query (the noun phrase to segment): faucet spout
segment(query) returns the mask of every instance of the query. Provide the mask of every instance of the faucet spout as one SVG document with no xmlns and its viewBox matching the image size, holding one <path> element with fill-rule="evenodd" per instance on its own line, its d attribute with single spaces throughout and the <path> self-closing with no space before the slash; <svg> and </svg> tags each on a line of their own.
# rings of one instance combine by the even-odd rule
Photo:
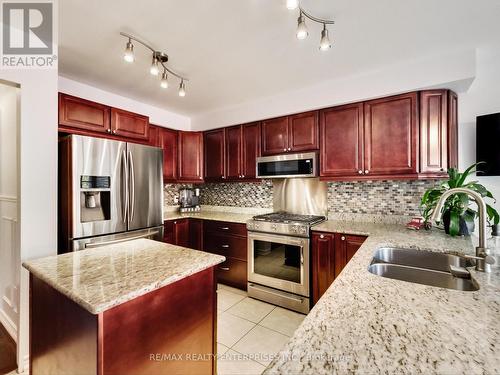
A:
<svg viewBox="0 0 500 375">
<path fill-rule="evenodd" d="M 479 217 L 479 245 L 476 249 L 476 257 L 479 258 L 476 262 L 476 270 L 484 272 L 490 272 L 490 265 L 484 260 L 487 256 L 486 240 L 487 236 L 486 230 L 487 224 L 487 208 L 485 202 L 480 194 L 472 190 L 465 188 L 454 188 L 447 191 L 442 195 L 433 212 L 431 218 L 431 223 L 440 222 L 442 215 L 442 209 L 447 199 L 452 195 L 461 193 L 466 194 L 474 199 L 478 207 Z"/>
</svg>

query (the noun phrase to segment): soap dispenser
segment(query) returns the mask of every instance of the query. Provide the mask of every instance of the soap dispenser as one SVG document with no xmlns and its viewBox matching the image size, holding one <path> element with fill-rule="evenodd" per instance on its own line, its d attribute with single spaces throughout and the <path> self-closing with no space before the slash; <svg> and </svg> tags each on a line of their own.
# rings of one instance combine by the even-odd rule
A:
<svg viewBox="0 0 500 375">
<path fill-rule="evenodd" d="M 500 230 L 499 225 L 492 225 L 492 229 L 491 238 L 488 239 L 487 246 L 490 255 L 495 259 L 495 263 L 490 266 L 493 268 L 500 268 Z"/>
</svg>

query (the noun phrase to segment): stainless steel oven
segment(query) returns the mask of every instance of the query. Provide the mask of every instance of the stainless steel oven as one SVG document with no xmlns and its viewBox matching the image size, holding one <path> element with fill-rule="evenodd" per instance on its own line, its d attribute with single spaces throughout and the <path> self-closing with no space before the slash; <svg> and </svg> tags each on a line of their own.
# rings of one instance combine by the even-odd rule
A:
<svg viewBox="0 0 500 375">
<path fill-rule="evenodd" d="M 310 243 L 309 238 L 248 231 L 248 295 L 298 311 L 305 313 L 309 312 L 309 298 L 310 294 L 309 279 L 309 265 Z"/>
</svg>

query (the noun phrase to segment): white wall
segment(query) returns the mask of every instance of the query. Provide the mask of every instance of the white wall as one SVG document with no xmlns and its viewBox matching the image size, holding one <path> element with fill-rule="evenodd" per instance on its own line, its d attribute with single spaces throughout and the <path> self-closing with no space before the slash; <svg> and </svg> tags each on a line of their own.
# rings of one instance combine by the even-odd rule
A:
<svg viewBox="0 0 500 375">
<path fill-rule="evenodd" d="M 57 70 L 29 69 L 0 69 L 0 79 L 20 84 L 19 165 L 19 179 L 20 183 L 18 189 L 19 209 L 18 213 L 19 229 L 20 261 L 56 254 L 57 248 Z M 29 331 L 29 301 L 28 272 L 19 266 L 21 270 L 20 287 L 20 303 L 18 333 L 18 365 L 21 370 L 25 369 L 28 353 Z"/>
<path fill-rule="evenodd" d="M 381 70 L 369 72 L 336 80 L 327 80 L 320 84 L 298 90 L 260 99 L 229 108 L 224 108 L 192 117 L 192 130 L 204 130 L 219 127 L 238 124 L 326 107 L 430 87 L 446 87 L 461 91 L 467 88 L 475 74 L 475 51 L 469 49 L 445 53 L 437 56 L 427 56 L 418 60 L 409 61 L 392 66 L 388 66 Z"/>
<path fill-rule="evenodd" d="M 150 122 L 156 125 L 167 127 L 180 130 L 191 130 L 191 118 L 181 115 L 147 104 L 100 89 L 96 87 L 85 84 L 60 76 L 58 84 L 59 91 L 65 93 L 118 108 L 142 114 L 150 117 Z"/>
<path fill-rule="evenodd" d="M 19 317 L 19 278 L 20 270 L 19 266 L 18 231 L 17 221 L 18 211 L 17 197 L 18 193 L 17 131 L 18 127 L 19 88 L 0 83 L 0 322 L 7 330 L 15 341 L 17 341 L 17 329 Z"/>
<path fill-rule="evenodd" d="M 467 92 L 459 94 L 459 165 L 462 170 L 476 162 L 476 121 L 476 116 L 486 114 L 500 112 L 500 45 L 483 46 L 477 49 L 476 58 L 476 77 L 470 88 Z M 477 180 L 490 190 L 494 196 L 499 200 L 494 207 L 500 212 L 500 176 L 491 176 L 489 177 L 477 177 Z M 500 138 L 497 143 L 500 151 Z"/>
</svg>

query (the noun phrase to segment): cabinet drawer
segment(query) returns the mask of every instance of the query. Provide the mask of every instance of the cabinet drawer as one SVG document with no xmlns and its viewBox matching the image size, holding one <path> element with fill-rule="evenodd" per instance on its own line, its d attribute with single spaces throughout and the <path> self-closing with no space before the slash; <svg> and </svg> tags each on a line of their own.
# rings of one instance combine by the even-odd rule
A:
<svg viewBox="0 0 500 375">
<path fill-rule="evenodd" d="M 225 222 L 219 221 L 214 221 L 206 220 L 204 226 L 205 224 L 205 231 L 208 233 L 214 233 L 234 235 L 243 236 L 247 236 L 246 224 L 234 223 Z"/>
<path fill-rule="evenodd" d="M 226 261 L 216 266 L 217 274 L 217 281 L 224 284 L 241 289 L 246 290 L 247 288 L 247 262 L 243 261 L 233 258 L 228 257 Z"/>
<path fill-rule="evenodd" d="M 227 257 L 231 257 L 239 259 L 245 261 L 247 260 L 247 242 L 246 238 L 236 236 L 226 235 L 215 233 L 205 232 L 204 245 L 204 250 L 210 252 L 222 255 Z"/>
</svg>

